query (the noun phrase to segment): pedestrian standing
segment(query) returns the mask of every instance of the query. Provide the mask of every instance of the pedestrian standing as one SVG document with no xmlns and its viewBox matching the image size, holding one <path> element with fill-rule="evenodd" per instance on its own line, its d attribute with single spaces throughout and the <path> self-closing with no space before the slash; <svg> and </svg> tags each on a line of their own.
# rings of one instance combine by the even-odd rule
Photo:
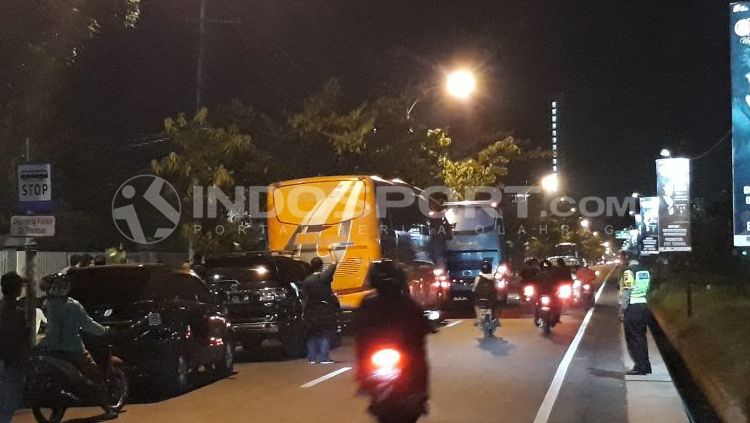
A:
<svg viewBox="0 0 750 423">
<path fill-rule="evenodd" d="M 340 309 L 338 301 L 334 294 L 331 286 L 336 266 L 334 263 L 323 272 L 323 262 L 318 256 L 311 260 L 310 266 L 313 273 L 304 280 L 302 285 L 305 296 L 305 308 L 303 318 L 308 331 L 307 350 L 309 363 L 334 364 L 329 355 L 331 338 L 336 329 L 338 316 Z"/>
<path fill-rule="evenodd" d="M 30 355 L 30 346 L 28 342 L 28 335 L 30 328 L 25 316 L 23 308 L 19 305 L 18 298 L 21 294 L 24 281 L 16 272 L 9 272 L 1 277 L 0 282 L 3 298 L 0 302 L 0 423 L 10 423 L 14 413 L 21 403 L 23 396 L 26 370 Z"/>
<path fill-rule="evenodd" d="M 641 265 L 637 258 L 631 258 L 623 269 L 620 277 L 621 299 L 621 315 L 624 325 L 625 338 L 628 351 L 635 366 L 626 373 L 630 375 L 646 375 L 652 372 L 649 356 L 646 332 L 651 316 L 647 301 L 647 295 L 649 290 L 651 278 L 650 270 L 645 266 Z"/>
</svg>

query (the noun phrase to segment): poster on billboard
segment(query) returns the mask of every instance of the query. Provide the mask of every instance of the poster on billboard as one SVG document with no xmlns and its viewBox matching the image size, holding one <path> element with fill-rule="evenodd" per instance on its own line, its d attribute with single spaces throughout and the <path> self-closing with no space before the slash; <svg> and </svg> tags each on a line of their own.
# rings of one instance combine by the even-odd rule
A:
<svg viewBox="0 0 750 423">
<path fill-rule="evenodd" d="M 730 33 L 731 55 L 732 98 L 733 167 L 734 246 L 745 247 L 750 246 L 750 2 L 739 2 L 730 4 Z"/>
<path fill-rule="evenodd" d="M 659 228 L 658 220 L 659 210 L 659 197 L 640 197 L 640 217 L 641 241 L 641 255 L 654 255 L 659 254 L 658 234 Z"/>
<path fill-rule="evenodd" d="M 690 227 L 690 160 L 685 158 L 670 158 L 656 160 L 658 205 L 658 244 L 660 252 L 691 252 Z"/>
</svg>

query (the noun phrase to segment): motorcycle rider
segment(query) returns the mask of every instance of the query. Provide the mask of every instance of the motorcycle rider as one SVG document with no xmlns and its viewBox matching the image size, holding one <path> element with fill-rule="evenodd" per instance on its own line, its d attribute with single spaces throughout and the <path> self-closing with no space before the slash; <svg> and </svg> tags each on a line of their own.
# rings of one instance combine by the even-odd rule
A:
<svg viewBox="0 0 750 423">
<path fill-rule="evenodd" d="M 495 279 L 492 273 L 492 266 L 490 262 L 485 260 L 481 263 L 480 273 L 475 279 L 472 291 L 474 294 L 475 303 L 474 307 L 475 311 L 475 326 L 479 324 L 480 312 L 479 302 L 483 300 L 487 301 L 492 310 L 492 315 L 495 319 L 498 311 L 498 291 Z"/>
<path fill-rule="evenodd" d="M 520 272 L 520 276 L 523 282 L 529 283 L 530 282 L 536 282 L 538 279 L 541 271 L 540 266 L 539 260 L 533 257 L 526 260 L 524 264 L 524 268 Z"/>
<path fill-rule="evenodd" d="M 405 379 L 407 395 L 401 398 L 399 410 L 384 410 L 381 404 L 372 403 L 367 411 L 378 417 L 380 422 L 399 423 L 416 422 L 421 415 L 427 413 L 428 387 L 428 365 L 425 342 L 425 337 L 433 331 L 421 308 L 411 298 L 408 294 L 405 272 L 391 261 L 385 260 L 372 263 L 369 275 L 370 284 L 375 288 L 376 293 L 365 298 L 355 316 L 353 323 L 355 338 L 357 368 L 356 377 L 361 386 L 366 386 L 368 376 L 366 363 L 371 352 L 381 346 L 395 341 L 402 354 L 408 357 L 409 366 Z"/>
<path fill-rule="evenodd" d="M 556 273 L 556 277 L 560 283 L 562 282 L 571 280 L 571 271 L 565 262 L 564 258 L 557 258 L 555 268 Z"/>
<path fill-rule="evenodd" d="M 541 264 L 541 271 L 537 282 L 538 295 L 549 295 L 552 303 L 553 320 L 559 324 L 562 310 L 560 302 L 556 294 L 559 285 L 563 276 L 562 272 L 548 260 L 544 260 Z"/>
<path fill-rule="evenodd" d="M 46 336 L 43 342 L 50 356 L 67 361 L 74 365 L 93 386 L 93 397 L 104 411 L 103 419 L 114 419 L 118 417 L 117 413 L 109 404 L 107 397 L 102 373 L 90 354 L 85 347 L 79 331 L 95 336 L 104 336 L 107 332 L 106 328 L 93 320 L 79 302 L 68 296 L 71 286 L 69 277 L 63 275 L 52 278 L 48 283 L 47 296 L 48 323 L 46 331 Z"/>
<path fill-rule="evenodd" d="M 18 299 L 21 295 L 24 279 L 15 272 L 10 272 L 3 275 L 0 281 L 3 297 L 0 303 L 0 351 L 0 423 L 10 423 L 15 412 L 22 403 L 27 363 L 30 355 L 30 349 L 28 338 L 30 328 L 23 309 L 19 304 Z"/>
</svg>

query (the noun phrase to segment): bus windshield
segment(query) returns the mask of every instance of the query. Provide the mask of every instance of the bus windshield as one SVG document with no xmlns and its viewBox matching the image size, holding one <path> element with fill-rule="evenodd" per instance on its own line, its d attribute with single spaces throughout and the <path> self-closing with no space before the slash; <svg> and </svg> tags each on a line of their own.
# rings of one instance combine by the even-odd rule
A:
<svg viewBox="0 0 750 423">
<path fill-rule="evenodd" d="M 279 187 L 273 190 L 274 201 L 278 220 L 283 223 L 307 226 L 332 225 L 356 218 L 364 214 L 365 204 L 365 182 L 358 180 L 332 180 L 312 183 L 297 184 Z"/>
</svg>

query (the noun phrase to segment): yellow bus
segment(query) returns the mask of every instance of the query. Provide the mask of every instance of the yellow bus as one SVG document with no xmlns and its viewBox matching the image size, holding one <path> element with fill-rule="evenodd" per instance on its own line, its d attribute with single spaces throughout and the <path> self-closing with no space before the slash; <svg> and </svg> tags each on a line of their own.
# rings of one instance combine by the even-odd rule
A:
<svg viewBox="0 0 750 423">
<path fill-rule="evenodd" d="M 371 290 L 366 280 L 370 262 L 386 258 L 392 259 L 411 267 L 423 269 L 436 263 L 442 256 L 444 242 L 442 221 L 435 212 L 435 205 L 422 190 L 398 180 L 387 180 L 374 176 L 354 176 L 315 177 L 274 183 L 269 187 L 267 236 L 269 251 L 284 252 L 307 262 L 317 255 L 327 264 L 337 261 L 338 265 L 334 277 L 333 286 L 344 310 L 356 308 Z"/>
</svg>

